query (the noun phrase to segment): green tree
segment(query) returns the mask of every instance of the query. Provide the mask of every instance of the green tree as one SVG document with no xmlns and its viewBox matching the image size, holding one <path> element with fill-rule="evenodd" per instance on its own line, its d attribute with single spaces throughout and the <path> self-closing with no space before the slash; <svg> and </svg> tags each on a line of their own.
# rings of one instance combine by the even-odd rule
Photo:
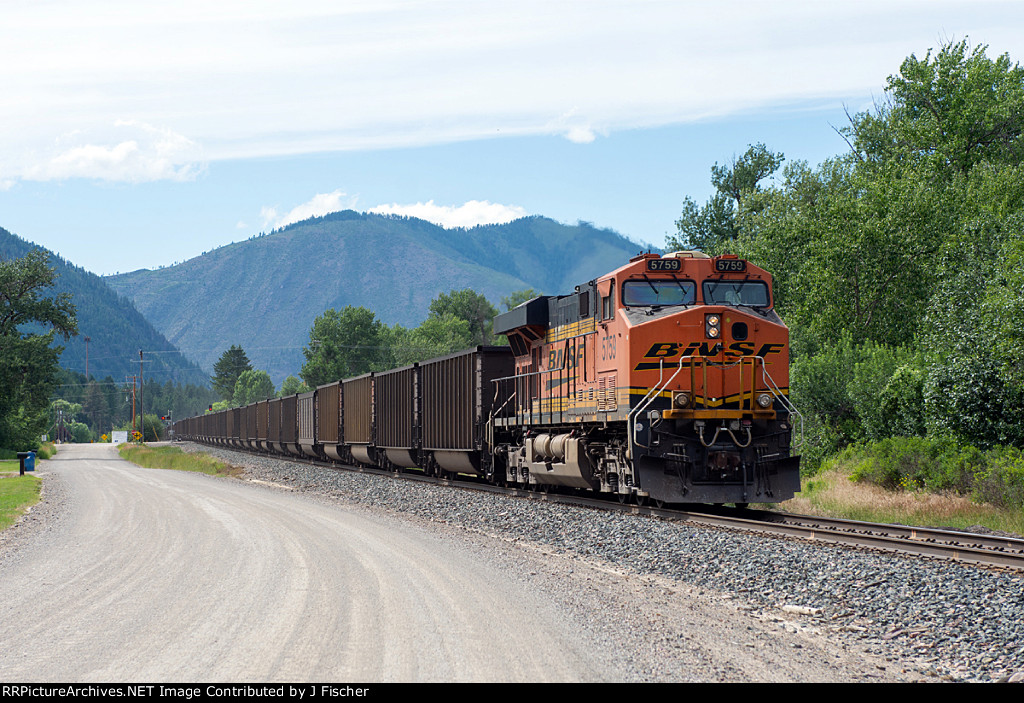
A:
<svg viewBox="0 0 1024 703">
<path fill-rule="evenodd" d="M 273 397 L 275 393 L 275 387 L 268 373 L 262 370 L 248 370 L 241 373 L 236 383 L 232 402 L 235 407 L 243 406 L 258 401 Z"/>
<path fill-rule="evenodd" d="M 68 294 L 60 294 L 48 299 L 42 294 L 55 283 L 55 274 L 42 250 L 35 250 L 20 258 L 0 261 L 0 446 L 20 450 L 36 448 L 46 424 L 49 399 L 54 387 L 61 347 L 50 346 L 58 334 L 66 340 L 77 333 L 75 309 Z"/>
<path fill-rule="evenodd" d="M 759 196 L 760 212 L 746 215 L 744 235 L 738 240 L 735 251 L 759 262 L 785 280 L 776 292 L 782 313 L 790 324 L 833 344 L 845 328 L 852 332 L 854 343 L 870 340 L 896 346 L 909 342 L 919 326 L 936 283 L 935 270 L 944 239 L 950 231 L 955 201 L 950 200 L 946 188 L 936 187 L 924 172 L 895 165 L 874 172 L 862 169 L 851 159 L 826 161 L 815 174 L 805 174 L 799 185 L 814 192 L 779 190 Z"/>
<path fill-rule="evenodd" d="M 376 319 L 374 313 L 362 307 L 346 306 L 343 310 L 329 309 L 315 319 L 310 332 L 310 344 L 302 349 L 306 360 L 299 374 L 309 388 L 374 371 L 387 369 L 392 358 L 390 349 L 386 344 L 386 326 Z"/>
<path fill-rule="evenodd" d="M 49 421 L 46 431 L 48 435 L 56 441 L 68 442 L 73 441 L 72 426 L 81 419 L 83 405 L 58 398 L 51 403 L 48 411 Z"/>
<path fill-rule="evenodd" d="M 147 413 L 143 416 L 136 415 L 134 419 L 134 424 L 135 430 L 142 432 L 142 441 L 147 442 L 151 442 L 160 441 L 163 437 L 164 425 L 159 416 L 155 414 Z M 130 419 L 115 429 L 131 432 L 133 425 L 132 420 Z"/>
<path fill-rule="evenodd" d="M 507 296 L 502 297 L 501 304 L 504 307 L 505 311 L 509 311 L 530 300 L 537 297 L 541 294 L 531 288 L 526 289 L 515 291 Z"/>
<path fill-rule="evenodd" d="M 784 161 L 784 156 L 769 151 L 764 144 L 759 143 L 749 147 L 741 157 L 732 159 L 731 164 L 721 166 L 716 162 L 711 171 L 711 181 L 716 190 L 713 196 L 704 206 L 700 206 L 690 197 L 685 197 L 682 215 L 676 223 L 678 234 L 668 236 L 667 249 L 696 249 L 717 254 L 740 234 L 739 218 L 748 196 L 759 191 L 761 181 L 775 173 Z"/>
<path fill-rule="evenodd" d="M 311 389 L 297 377 L 293 375 L 289 375 L 285 379 L 278 394 L 279 397 L 284 397 L 302 393 L 307 393 Z"/>
<path fill-rule="evenodd" d="M 485 297 L 469 288 L 440 294 L 431 302 L 429 307 L 431 316 L 442 318 L 448 314 L 467 322 L 469 326 L 471 335 L 471 345 L 478 345 L 491 343 L 493 319 L 497 314 L 497 310 Z"/>
<path fill-rule="evenodd" d="M 473 335 L 468 322 L 450 313 L 439 315 L 431 315 L 418 327 L 412 330 L 396 330 L 392 339 L 395 350 L 396 365 L 405 365 L 445 355 L 474 346 Z"/>
<path fill-rule="evenodd" d="M 85 423 L 79 422 L 73 422 L 67 427 L 69 434 L 70 440 L 76 443 L 88 443 L 93 441 L 93 436 L 89 428 Z"/>
<path fill-rule="evenodd" d="M 83 401 L 83 411 L 89 425 L 95 435 L 109 434 L 112 424 L 112 414 L 101 384 L 93 380 L 88 383 Z"/>
<path fill-rule="evenodd" d="M 252 370 L 252 366 L 244 351 L 240 346 L 233 345 L 224 352 L 214 366 L 214 375 L 212 379 L 213 388 L 221 398 L 230 401 L 234 394 L 235 385 L 239 377 L 243 372 Z"/>
<path fill-rule="evenodd" d="M 1024 70 L 1005 54 L 994 60 L 988 59 L 984 44 L 970 50 L 967 40 L 942 46 L 936 53 L 930 49 L 922 60 L 912 55 L 904 61 L 898 75 L 890 76 L 887 83 L 887 100 L 872 114 L 859 114 L 843 132 L 861 160 L 877 163 L 911 160 L 926 161 L 936 168 L 966 174 L 977 164 L 1017 164 L 1024 156 Z"/>
</svg>

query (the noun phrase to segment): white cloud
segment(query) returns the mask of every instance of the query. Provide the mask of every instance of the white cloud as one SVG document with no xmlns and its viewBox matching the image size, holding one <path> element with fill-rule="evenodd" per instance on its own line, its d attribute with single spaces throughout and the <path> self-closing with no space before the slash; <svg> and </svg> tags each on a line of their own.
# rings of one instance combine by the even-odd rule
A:
<svg viewBox="0 0 1024 703">
<path fill-rule="evenodd" d="M 590 127 L 582 126 L 574 126 L 569 129 L 565 137 L 571 142 L 584 144 L 593 142 L 596 138 L 596 134 Z"/>
<path fill-rule="evenodd" d="M 523 207 L 504 205 L 487 201 L 471 200 L 460 206 L 448 206 L 438 205 L 431 199 L 429 202 L 402 205 L 395 203 L 387 205 L 380 205 L 370 209 L 369 212 L 380 214 L 395 214 L 419 218 L 439 225 L 446 228 L 471 227 L 478 225 L 504 223 L 530 215 Z"/>
<path fill-rule="evenodd" d="M 860 0 L 852 4 L 811 0 L 723 0 L 713 3 L 690 0 L 611 0 L 593 4 L 567 0 L 450 0 L 426 3 L 419 0 L 305 0 L 296 4 L 268 0 L 181 0 L 175 3 L 141 3 L 136 0 L 55 0 L 5 4 L 0 31 L 0 143 L 29 145 L 20 156 L 1 155 L 0 179 L 90 177 L 132 181 L 190 177 L 195 171 L 194 143 L 201 143 L 209 160 L 325 151 L 433 144 L 501 135 L 558 134 L 581 144 L 618 130 L 681 123 L 821 99 L 854 101 L 881 91 L 885 79 L 911 50 L 921 55 L 950 33 L 990 44 L 990 55 L 1024 56 L 1024 4 L 993 0 Z M 170 156 L 153 149 L 153 136 L 84 140 L 53 153 L 54 136 L 80 129 L 91 135 L 120 116 L 167 127 L 167 135 L 190 135 L 166 141 Z"/>
<path fill-rule="evenodd" d="M 90 131 L 74 131 L 63 135 L 42 155 L 19 175 L 26 180 L 46 181 L 79 178 L 138 183 L 161 180 L 192 180 L 203 168 L 199 147 L 191 140 L 170 130 L 135 121 L 118 121 L 108 128 Z"/>
<path fill-rule="evenodd" d="M 285 214 L 280 215 L 275 207 L 265 206 L 261 209 L 261 216 L 264 227 L 274 229 L 307 219 L 354 207 L 356 198 L 347 196 L 345 192 L 338 189 L 330 193 L 316 194 L 310 200 L 295 207 Z"/>
<path fill-rule="evenodd" d="M 607 136 L 607 132 L 603 130 L 597 130 L 590 121 L 581 115 L 581 110 L 574 108 L 547 124 L 547 131 L 562 135 L 571 142 L 581 144 L 586 144 L 594 142 L 599 133 L 603 136 Z"/>
</svg>

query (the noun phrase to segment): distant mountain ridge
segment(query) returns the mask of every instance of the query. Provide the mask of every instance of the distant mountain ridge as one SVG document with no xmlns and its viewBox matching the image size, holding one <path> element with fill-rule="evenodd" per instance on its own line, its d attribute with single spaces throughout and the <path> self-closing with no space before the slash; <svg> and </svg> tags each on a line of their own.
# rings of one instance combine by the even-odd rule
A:
<svg viewBox="0 0 1024 703">
<path fill-rule="evenodd" d="M 446 229 L 420 219 L 347 210 L 293 224 L 268 234 L 228 245 L 182 263 L 157 270 L 141 270 L 105 278 L 112 288 L 130 299 L 167 338 L 208 370 L 230 344 L 241 344 L 254 366 L 268 371 L 276 383 L 299 370 L 312 321 L 325 310 L 350 305 L 370 308 L 384 323 L 417 326 L 427 315 L 430 301 L 440 293 L 469 287 L 498 305 L 503 296 L 528 287 L 551 295 L 571 292 L 573 287 L 620 266 L 643 247 L 619 234 L 583 223 L 568 226 L 540 216 L 466 229 Z"/>
<path fill-rule="evenodd" d="M 0 259 L 20 258 L 35 249 L 43 249 L 49 255 L 49 263 L 58 275 L 54 287 L 44 292 L 48 296 L 63 292 L 70 293 L 76 307 L 79 335 L 65 342 L 59 338 L 57 343 L 64 347 L 60 360 L 61 367 L 84 374 L 86 365 L 85 337 L 89 337 L 89 376 L 100 379 L 109 376 L 122 383 L 126 375 L 139 373 L 138 350 L 146 352 L 143 370 L 147 379 L 207 385 L 210 378 L 195 363 L 185 358 L 135 307 L 130 300 L 117 294 L 102 278 L 70 263 L 53 252 L 0 228 Z"/>
</svg>

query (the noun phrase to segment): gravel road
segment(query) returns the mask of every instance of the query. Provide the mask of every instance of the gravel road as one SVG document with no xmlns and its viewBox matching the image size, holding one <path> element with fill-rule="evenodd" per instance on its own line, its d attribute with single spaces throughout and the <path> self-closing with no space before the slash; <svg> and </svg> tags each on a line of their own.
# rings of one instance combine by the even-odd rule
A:
<svg viewBox="0 0 1024 703">
<path fill-rule="evenodd" d="M 10 596 L 0 608 L 0 675 L 3 680 L 68 680 L 663 681 L 843 681 L 988 680 L 1008 677 L 1023 668 L 1021 579 L 949 565 L 873 556 L 793 542 L 755 538 L 633 516 L 485 495 L 203 448 L 247 468 L 247 481 L 134 468 L 86 453 L 102 449 L 67 448 L 40 469 L 47 476 L 43 504 L 0 538 L 0 588 Z"/>
</svg>

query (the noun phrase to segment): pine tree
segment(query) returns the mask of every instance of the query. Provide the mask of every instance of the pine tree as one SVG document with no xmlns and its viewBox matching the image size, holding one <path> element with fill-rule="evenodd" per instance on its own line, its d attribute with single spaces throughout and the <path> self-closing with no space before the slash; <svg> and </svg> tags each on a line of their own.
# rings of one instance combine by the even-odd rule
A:
<svg viewBox="0 0 1024 703">
<path fill-rule="evenodd" d="M 252 370 L 252 366 L 244 351 L 240 346 L 232 345 L 228 350 L 224 352 L 214 366 L 214 375 L 212 379 L 213 388 L 221 398 L 230 401 L 233 396 L 236 383 L 239 376 L 245 371 Z"/>
</svg>

